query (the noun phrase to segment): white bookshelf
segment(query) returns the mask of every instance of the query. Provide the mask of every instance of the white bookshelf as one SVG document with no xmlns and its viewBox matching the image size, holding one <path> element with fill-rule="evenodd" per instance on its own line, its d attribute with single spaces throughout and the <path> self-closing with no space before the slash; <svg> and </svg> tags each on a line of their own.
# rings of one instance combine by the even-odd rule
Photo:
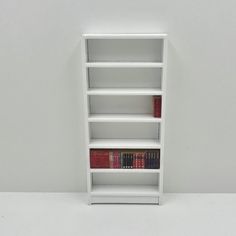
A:
<svg viewBox="0 0 236 236">
<path fill-rule="evenodd" d="M 89 204 L 98 203 L 137 203 L 160 204 L 163 191 L 163 170 L 164 148 L 166 75 L 167 51 L 167 34 L 84 34 L 82 37 L 82 59 L 85 113 L 87 176 L 87 183 L 88 199 Z M 90 168 L 90 149 L 148 149 L 160 149 L 160 169 L 122 169 Z M 156 95 L 162 96 L 162 115 L 160 119 L 153 116 L 152 107 L 152 97 Z"/>
</svg>

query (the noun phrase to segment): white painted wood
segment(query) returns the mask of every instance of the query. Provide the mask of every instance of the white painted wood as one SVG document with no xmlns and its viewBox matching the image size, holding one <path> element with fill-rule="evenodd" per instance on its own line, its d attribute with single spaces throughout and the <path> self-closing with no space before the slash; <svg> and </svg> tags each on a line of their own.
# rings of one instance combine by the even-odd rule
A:
<svg viewBox="0 0 236 236">
<path fill-rule="evenodd" d="M 113 96 L 120 95 L 157 95 L 161 95 L 162 93 L 162 91 L 158 89 L 144 88 L 143 89 L 139 88 L 102 88 L 98 88 L 94 89 L 89 89 L 87 92 L 88 95 L 115 95 Z"/>
<path fill-rule="evenodd" d="M 89 203 L 146 203 L 159 204 L 163 191 L 163 176 L 164 142 L 166 81 L 167 49 L 167 34 L 85 34 L 82 41 L 83 61 L 85 110 L 86 130 L 86 141 L 87 145 L 86 154 L 87 158 L 88 186 L 88 192 L 90 199 Z M 89 156 L 89 152 L 91 148 L 106 149 L 160 149 L 161 153 L 160 170 L 140 169 L 90 169 Z M 141 84 L 135 85 L 135 76 L 125 87 L 125 79 L 120 81 L 121 87 L 118 82 L 113 88 L 112 84 L 112 80 L 119 78 L 119 72 L 113 79 L 113 74 L 124 67 L 122 74 L 127 70 L 148 70 L 149 68 L 157 72 L 157 76 L 152 78 L 157 78 L 157 83 L 148 83 L 149 86 L 142 87 L 142 81 L 138 79 Z M 119 124 L 123 137 L 122 126 L 128 128 L 126 123 L 139 123 L 144 128 L 144 123 L 154 123 L 149 125 L 153 125 L 157 127 L 157 136 L 149 136 L 145 134 L 148 138 L 139 136 L 137 132 L 133 137 L 117 138 L 108 135 L 113 126 Z M 157 118 L 152 116 L 149 104 L 153 95 L 162 95 L 162 118 Z M 147 39 L 149 44 L 147 48 L 143 41 L 134 41 L 138 43 L 132 46 L 131 51 L 127 46 L 131 42 L 123 41 L 121 43 L 117 41 L 102 41 L 101 39 L 123 39 Z M 88 70 L 93 70 L 93 85 L 89 86 L 90 79 Z M 99 134 L 103 128 L 107 129 L 103 138 Z M 128 184 L 126 178 L 130 174 L 133 183 Z M 110 105 L 104 101 L 105 95 L 112 96 L 105 99 L 111 100 Z M 100 67 L 104 70 L 115 70 L 111 73 L 102 73 Z M 142 49 L 136 53 L 135 48 L 141 45 Z M 149 175 L 155 180 L 152 184 L 149 178 L 145 177 Z M 109 75 L 109 77 L 95 80 L 103 75 Z M 121 104 L 125 104 L 125 112 L 122 112 Z M 146 109 L 141 109 L 137 107 L 137 100 L 139 107 L 145 105 Z M 112 179 L 106 183 L 106 174 Z M 157 40 L 158 47 L 151 40 Z M 138 183 L 136 178 L 140 179 L 143 183 Z M 109 79 L 109 85 L 103 84 Z M 109 43 L 109 48 L 107 51 L 107 46 L 105 42 Z M 96 75 L 98 70 L 100 70 L 98 78 Z M 151 130 L 145 128 L 144 133 Z M 96 39 L 100 40 L 97 46 Z M 91 45 L 91 51 L 89 51 L 89 45 Z M 123 47 L 121 55 L 119 51 Z M 145 79 L 144 73 L 141 77 Z M 104 124 L 95 124 L 104 122 Z M 151 47 L 155 48 L 154 52 Z M 105 124 L 106 123 L 115 123 L 113 124 Z M 99 85 L 99 81 L 103 83 Z M 110 106 L 112 103 L 114 107 Z M 132 87 L 133 80 L 134 86 Z"/>
<path fill-rule="evenodd" d="M 144 149 L 156 149 L 161 148 L 161 146 L 158 140 L 154 139 L 91 139 L 89 146 L 91 148 L 125 148 Z"/>
<path fill-rule="evenodd" d="M 156 174 L 160 173 L 160 170 L 158 169 L 117 169 L 119 168 L 115 169 L 102 169 L 104 168 L 98 169 L 94 168 L 93 170 L 91 167 L 90 172 L 93 173 L 127 173 L 131 174 L 144 173 L 148 173 L 146 174 L 152 173 Z"/>
<path fill-rule="evenodd" d="M 164 33 L 160 34 L 83 34 L 84 38 L 89 39 L 163 39 L 168 35 Z"/>
<path fill-rule="evenodd" d="M 163 184 L 164 158 L 164 147 L 165 129 L 165 119 L 166 101 L 166 83 L 167 75 L 166 77 L 167 69 L 167 51 L 168 43 L 167 38 L 164 39 L 163 52 L 163 59 L 164 67 L 162 71 L 162 89 L 163 93 L 162 98 L 162 113 L 161 111 L 162 117 L 162 122 L 160 126 L 160 142 L 161 146 L 160 159 L 160 168 L 159 185 L 159 189 L 160 195 L 159 204 L 161 204 L 163 192 Z"/>
<path fill-rule="evenodd" d="M 87 60 L 87 44 L 86 39 L 82 37 L 81 41 L 82 51 L 82 66 L 83 80 L 84 104 L 84 108 L 85 134 L 86 152 L 87 172 L 87 188 L 88 194 L 90 197 L 91 187 L 92 185 L 90 169 L 90 154 L 88 144 L 89 146 L 90 135 L 88 119 L 89 109 L 88 97 L 86 93 L 86 92 L 88 88 L 88 75 L 87 70 L 85 64 Z M 90 198 L 88 198 L 88 203 L 90 203 Z"/>
<path fill-rule="evenodd" d="M 161 122 L 161 118 L 152 117 L 154 116 L 151 114 L 91 114 L 88 119 L 88 121 L 92 123 L 95 122 L 146 122 L 155 123 L 159 123 Z"/>
<path fill-rule="evenodd" d="M 140 185 L 136 184 L 138 185 L 93 185 L 91 192 L 91 195 L 94 196 L 131 196 L 135 197 L 136 196 L 145 196 L 154 197 L 158 196 L 159 193 L 157 187 L 154 185 Z"/>
<path fill-rule="evenodd" d="M 113 204 L 151 204 L 159 204 L 159 196 L 154 196 L 156 197 L 150 196 L 128 196 L 93 196 L 92 194 L 91 199 L 91 203 L 94 204 L 108 204 L 106 203 Z"/>
<path fill-rule="evenodd" d="M 95 68 L 161 68 L 163 67 L 163 63 L 159 62 L 87 62 L 86 65 L 86 67 L 90 68 L 94 67 Z"/>
</svg>

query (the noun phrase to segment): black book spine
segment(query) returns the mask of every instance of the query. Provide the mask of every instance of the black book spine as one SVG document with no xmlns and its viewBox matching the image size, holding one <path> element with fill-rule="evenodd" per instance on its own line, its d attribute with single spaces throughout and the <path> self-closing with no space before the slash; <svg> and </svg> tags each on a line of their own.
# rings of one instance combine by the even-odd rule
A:
<svg viewBox="0 0 236 236">
<path fill-rule="evenodd" d="M 156 152 L 153 152 L 153 169 L 157 168 L 156 167 L 156 160 L 155 162 L 156 158 Z"/>
<path fill-rule="evenodd" d="M 129 165 L 130 167 L 128 168 L 132 168 L 132 155 L 134 154 L 130 153 L 130 160 Z"/>
<path fill-rule="evenodd" d="M 125 155 L 126 154 L 122 153 L 122 168 L 125 168 Z"/>
<path fill-rule="evenodd" d="M 151 157 L 150 153 L 151 154 L 152 153 L 148 152 L 148 169 L 150 169 Z"/>
<path fill-rule="evenodd" d="M 160 149 L 157 154 L 157 168 L 160 169 Z"/>
<path fill-rule="evenodd" d="M 154 155 L 154 169 L 157 169 L 157 152 L 155 152 Z"/>
<path fill-rule="evenodd" d="M 131 162 L 132 154 L 130 152 L 129 157 L 129 168 L 131 168 Z"/>
<path fill-rule="evenodd" d="M 127 168 L 127 154 L 125 152 L 124 157 L 124 168 Z"/>
<path fill-rule="evenodd" d="M 133 160 L 132 162 L 133 158 L 133 153 L 131 153 L 130 156 L 130 168 L 134 167 L 132 166 Z"/>
<path fill-rule="evenodd" d="M 127 168 L 129 169 L 130 158 L 130 154 L 128 152 L 127 154 Z"/>
<path fill-rule="evenodd" d="M 153 152 L 151 152 L 150 155 L 150 169 L 154 168 L 153 167 Z"/>
</svg>

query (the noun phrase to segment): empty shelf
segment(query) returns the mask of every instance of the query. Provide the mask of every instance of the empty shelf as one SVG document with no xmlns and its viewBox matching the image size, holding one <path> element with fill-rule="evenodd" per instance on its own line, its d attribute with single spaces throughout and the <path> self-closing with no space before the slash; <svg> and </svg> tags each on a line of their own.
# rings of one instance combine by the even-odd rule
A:
<svg viewBox="0 0 236 236">
<path fill-rule="evenodd" d="M 154 185 L 140 185 L 136 184 L 138 185 L 96 185 L 92 186 L 91 195 L 94 196 L 156 196 L 160 193 L 159 192 L 158 186 Z"/>
</svg>

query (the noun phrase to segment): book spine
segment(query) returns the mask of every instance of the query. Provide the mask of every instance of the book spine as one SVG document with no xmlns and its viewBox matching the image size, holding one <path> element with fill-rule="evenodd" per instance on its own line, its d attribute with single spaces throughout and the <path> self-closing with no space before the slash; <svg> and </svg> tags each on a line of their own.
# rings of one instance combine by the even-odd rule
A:
<svg viewBox="0 0 236 236">
<path fill-rule="evenodd" d="M 145 160 L 144 163 L 145 167 L 143 168 L 147 169 L 147 152 L 145 152 L 145 158 L 144 156 Z"/>
<path fill-rule="evenodd" d="M 110 151 L 109 154 L 109 168 L 113 168 L 113 151 Z"/>
<path fill-rule="evenodd" d="M 144 169 L 145 167 L 145 161 L 144 163 L 145 159 L 144 161 L 145 155 L 144 151 L 142 154 L 141 164 L 141 168 Z"/>
<path fill-rule="evenodd" d="M 134 153 L 131 153 L 131 159 L 130 164 L 131 162 L 131 167 L 133 170 L 133 159 Z"/>
<path fill-rule="evenodd" d="M 113 152 L 113 168 L 117 168 L 117 154 L 115 149 Z"/>
<path fill-rule="evenodd" d="M 158 150 L 157 155 L 157 169 L 160 169 L 160 150 Z"/>
<path fill-rule="evenodd" d="M 155 167 L 155 154 L 156 153 L 152 152 L 151 165 L 151 169 L 154 169 Z"/>
<path fill-rule="evenodd" d="M 127 167 L 129 170 L 130 166 L 130 153 L 127 153 Z"/>
<path fill-rule="evenodd" d="M 133 164 L 133 168 L 136 168 L 136 153 L 134 151 L 133 155 L 133 159 L 132 160 Z"/>
<path fill-rule="evenodd" d="M 124 155 L 121 151 L 120 156 L 120 167 L 123 168 L 124 168 L 123 165 L 124 161 L 123 163 L 123 155 Z"/>
<path fill-rule="evenodd" d="M 124 164 L 126 170 L 127 168 L 127 153 L 125 153 L 124 156 L 124 160 L 125 166 Z"/>
<path fill-rule="evenodd" d="M 149 166 L 150 160 L 150 154 L 151 153 L 147 152 L 147 167 L 145 168 L 149 169 L 151 167 Z"/>
<path fill-rule="evenodd" d="M 154 96 L 153 99 L 153 104 L 154 110 L 153 108 L 154 112 L 154 117 L 156 117 L 160 118 L 161 116 L 161 110 L 162 100 L 161 96 Z"/>
<path fill-rule="evenodd" d="M 120 163 L 121 165 L 120 160 L 120 152 L 117 152 L 117 168 L 121 168 L 121 166 Z"/>
<path fill-rule="evenodd" d="M 138 157 L 138 168 L 141 168 L 141 156 L 139 152 Z"/>
</svg>

